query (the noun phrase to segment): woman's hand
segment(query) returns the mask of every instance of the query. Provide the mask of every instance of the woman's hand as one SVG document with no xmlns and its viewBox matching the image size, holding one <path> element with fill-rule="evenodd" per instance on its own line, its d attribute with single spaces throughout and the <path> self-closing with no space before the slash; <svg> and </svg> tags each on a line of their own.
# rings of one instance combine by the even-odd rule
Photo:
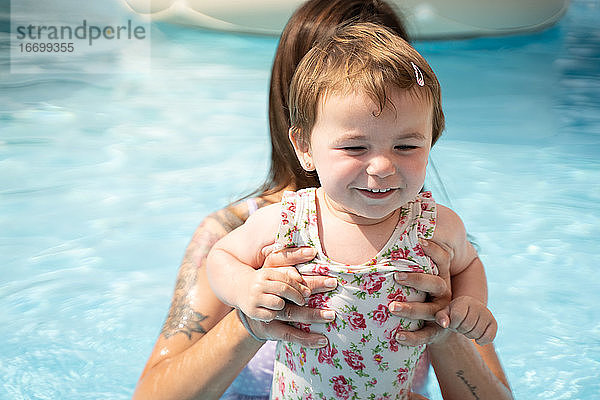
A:
<svg viewBox="0 0 600 400">
<path fill-rule="evenodd" d="M 430 256 L 439 269 L 439 276 L 422 273 L 412 272 L 404 272 L 396 273 L 394 277 L 397 283 L 429 293 L 429 301 L 423 302 L 393 302 L 389 304 L 390 313 L 400 317 L 426 321 L 425 326 L 417 331 L 403 331 L 399 333 L 396 339 L 404 344 L 413 346 L 431 343 L 441 339 L 448 333 L 446 329 L 450 322 L 446 314 L 440 311 L 444 310 L 450 302 L 451 297 L 449 267 L 453 256 L 452 250 L 445 246 L 432 241 L 422 240 L 421 244 L 426 255 Z"/>
<path fill-rule="evenodd" d="M 249 319 L 248 322 L 254 334 L 259 338 L 270 340 L 281 340 L 294 342 L 309 348 L 319 348 L 327 345 L 327 339 L 323 334 L 309 333 L 285 323 L 292 322 L 307 324 L 332 322 L 335 318 L 334 310 L 316 309 L 297 305 L 287 301 L 282 308 L 274 313 L 273 318 L 270 322 L 265 322 Z M 267 256 L 262 269 L 268 271 L 278 269 L 274 267 L 286 267 L 312 260 L 317 252 L 312 248 L 304 247 L 302 248 L 288 248 L 274 252 L 266 251 Z M 337 287 L 337 279 L 326 276 L 303 276 L 304 281 L 311 294 L 327 292 Z"/>
</svg>

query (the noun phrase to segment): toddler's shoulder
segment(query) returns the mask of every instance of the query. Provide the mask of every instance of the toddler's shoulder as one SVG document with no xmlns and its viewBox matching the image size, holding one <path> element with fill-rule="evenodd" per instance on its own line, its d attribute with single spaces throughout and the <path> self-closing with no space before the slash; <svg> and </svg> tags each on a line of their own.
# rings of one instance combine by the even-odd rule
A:
<svg viewBox="0 0 600 400">
<path fill-rule="evenodd" d="M 250 215 L 246 221 L 245 225 L 251 225 L 269 226 L 272 224 L 278 224 L 280 216 L 281 203 L 274 203 L 260 208 Z"/>
<path fill-rule="evenodd" d="M 438 203 L 437 205 L 437 218 L 436 227 L 434 235 L 434 240 L 438 240 L 453 246 L 466 240 L 466 230 L 463 222 L 459 215 L 451 209 Z"/>
</svg>

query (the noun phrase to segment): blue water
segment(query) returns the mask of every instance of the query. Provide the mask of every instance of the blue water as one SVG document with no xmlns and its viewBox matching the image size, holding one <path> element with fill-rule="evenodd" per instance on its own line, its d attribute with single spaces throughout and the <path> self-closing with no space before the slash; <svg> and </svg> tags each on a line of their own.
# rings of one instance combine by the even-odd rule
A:
<svg viewBox="0 0 600 400">
<path fill-rule="evenodd" d="M 151 69 L 137 73 L 92 74 L 76 73 L 11 74 L 8 70 L 9 37 L 1 31 L 0 114 L 0 399 L 129 399 L 167 312 L 178 265 L 189 237 L 204 215 L 254 188 L 265 176 L 268 153 L 266 110 L 268 79 L 277 39 L 210 32 L 156 23 L 152 28 Z M 490 305 L 501 325 L 496 344 L 515 395 L 519 399 L 600 399 L 600 240 L 600 2 L 592 0 L 575 0 L 560 24 L 542 33 L 512 37 L 415 43 L 438 73 L 443 89 L 448 129 L 433 150 L 429 184 L 441 201 L 453 207 L 461 216 L 478 245 L 489 275 Z M 123 53 L 120 62 L 135 60 L 135 54 Z M 432 385 L 432 400 L 442 398 Z"/>
</svg>

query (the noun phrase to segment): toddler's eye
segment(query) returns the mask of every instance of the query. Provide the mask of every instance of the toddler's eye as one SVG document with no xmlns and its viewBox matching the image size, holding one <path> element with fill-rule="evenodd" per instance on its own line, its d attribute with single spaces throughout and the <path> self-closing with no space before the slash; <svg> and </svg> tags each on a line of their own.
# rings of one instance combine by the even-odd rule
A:
<svg viewBox="0 0 600 400">
<path fill-rule="evenodd" d="M 342 151 L 343 150 L 351 152 L 358 152 L 366 150 L 366 147 L 360 146 L 345 146 L 347 147 L 342 147 Z"/>
<path fill-rule="evenodd" d="M 404 151 L 408 150 L 412 150 L 418 148 L 418 146 L 410 145 L 399 145 L 394 147 L 396 148 L 394 149 Z"/>
</svg>

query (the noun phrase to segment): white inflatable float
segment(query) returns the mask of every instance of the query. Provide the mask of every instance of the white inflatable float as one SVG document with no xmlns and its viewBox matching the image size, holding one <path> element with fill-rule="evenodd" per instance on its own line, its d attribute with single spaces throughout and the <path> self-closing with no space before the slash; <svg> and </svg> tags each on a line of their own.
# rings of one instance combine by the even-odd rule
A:
<svg viewBox="0 0 600 400">
<path fill-rule="evenodd" d="M 559 20 L 568 7 L 568 0 L 389 0 L 406 18 L 407 26 L 413 39 L 437 39 L 502 35 L 535 31 L 550 26 Z M 210 29 L 272 35 L 279 35 L 292 13 L 305 0 L 121 0 L 136 13 L 149 16 L 155 20 L 195 26 Z"/>
</svg>

